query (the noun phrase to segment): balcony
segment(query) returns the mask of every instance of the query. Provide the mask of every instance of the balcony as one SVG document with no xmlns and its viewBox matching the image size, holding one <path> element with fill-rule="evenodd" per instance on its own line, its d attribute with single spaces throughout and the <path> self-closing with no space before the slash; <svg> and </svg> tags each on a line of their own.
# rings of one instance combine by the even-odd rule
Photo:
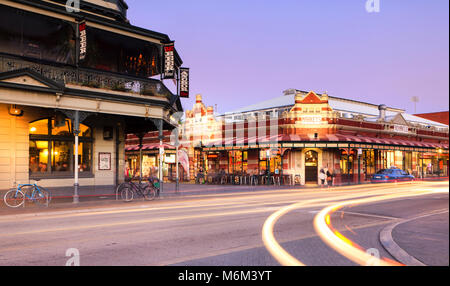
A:
<svg viewBox="0 0 450 286">
<path fill-rule="evenodd" d="M 45 77 L 65 85 L 70 84 L 79 86 L 125 92 L 135 95 L 146 96 L 152 96 L 170 98 L 173 94 L 161 81 L 154 79 L 147 79 L 113 73 L 80 68 L 76 68 L 71 66 L 61 66 L 45 64 L 29 61 L 16 57 L 0 55 L 0 73 L 21 69 L 29 68 Z"/>
</svg>

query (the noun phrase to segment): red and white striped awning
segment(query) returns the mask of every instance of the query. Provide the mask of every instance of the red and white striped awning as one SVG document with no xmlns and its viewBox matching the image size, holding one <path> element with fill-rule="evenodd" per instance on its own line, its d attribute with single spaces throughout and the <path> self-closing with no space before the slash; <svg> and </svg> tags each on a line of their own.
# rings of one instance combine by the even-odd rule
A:
<svg viewBox="0 0 450 286">
<path fill-rule="evenodd" d="M 436 143 L 420 141 L 396 139 L 392 138 L 378 138 L 354 135 L 340 134 L 332 134 L 318 135 L 318 137 L 314 137 L 314 135 L 284 134 L 279 134 L 275 135 L 269 135 L 235 138 L 227 138 L 214 141 L 207 145 L 206 147 L 239 146 L 248 145 L 265 144 L 288 143 L 316 142 L 319 143 L 356 143 L 399 146 L 429 148 L 439 148 L 448 149 L 448 143 Z"/>
<path fill-rule="evenodd" d="M 149 144 L 143 144 L 142 149 L 143 150 L 149 150 L 158 149 L 160 148 L 160 144 L 158 143 L 151 143 Z M 139 145 L 129 145 L 125 147 L 125 151 L 138 151 L 139 149 Z M 175 149 L 175 147 L 169 144 L 163 143 L 162 146 L 165 149 Z"/>
</svg>

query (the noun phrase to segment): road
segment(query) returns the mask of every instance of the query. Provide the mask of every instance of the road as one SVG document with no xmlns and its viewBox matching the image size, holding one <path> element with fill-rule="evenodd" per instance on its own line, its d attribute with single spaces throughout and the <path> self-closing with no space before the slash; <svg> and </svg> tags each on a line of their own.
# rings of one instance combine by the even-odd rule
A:
<svg viewBox="0 0 450 286">
<path fill-rule="evenodd" d="M 124 207 L 101 210 L 73 211 L 62 213 L 47 213 L 39 216 L 21 215 L 0 216 L 0 265 L 47 265 L 64 266 L 71 257 L 67 250 L 74 249 L 79 253 L 80 265 L 223 265 L 227 266 L 316 265 L 364 265 L 369 258 L 365 256 L 367 249 L 376 250 L 381 259 L 376 262 L 400 264 L 398 260 L 387 251 L 380 242 L 380 232 L 392 223 L 402 223 L 391 232 L 401 248 L 427 265 L 448 265 L 448 182 L 414 182 L 340 187 L 327 189 L 255 191 L 229 194 L 213 194 L 200 197 L 132 203 Z"/>
</svg>

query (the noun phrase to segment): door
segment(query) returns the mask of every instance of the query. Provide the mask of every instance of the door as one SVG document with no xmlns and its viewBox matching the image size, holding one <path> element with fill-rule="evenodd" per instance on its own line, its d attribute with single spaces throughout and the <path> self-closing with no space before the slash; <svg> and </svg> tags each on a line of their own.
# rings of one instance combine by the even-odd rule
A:
<svg viewBox="0 0 450 286">
<path fill-rule="evenodd" d="M 318 179 L 318 153 L 314 151 L 310 150 L 305 153 L 305 182 L 312 182 L 317 183 Z"/>
</svg>

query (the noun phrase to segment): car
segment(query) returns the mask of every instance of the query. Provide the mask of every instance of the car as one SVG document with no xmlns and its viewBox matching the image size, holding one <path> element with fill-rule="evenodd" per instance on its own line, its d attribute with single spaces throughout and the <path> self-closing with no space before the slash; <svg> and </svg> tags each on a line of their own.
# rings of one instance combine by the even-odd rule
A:
<svg viewBox="0 0 450 286">
<path fill-rule="evenodd" d="M 398 168 L 391 168 L 387 169 L 383 169 L 377 172 L 376 174 L 372 175 L 371 180 L 372 183 L 393 182 L 404 181 L 411 181 L 415 179 L 415 177 L 405 171 Z"/>
</svg>

